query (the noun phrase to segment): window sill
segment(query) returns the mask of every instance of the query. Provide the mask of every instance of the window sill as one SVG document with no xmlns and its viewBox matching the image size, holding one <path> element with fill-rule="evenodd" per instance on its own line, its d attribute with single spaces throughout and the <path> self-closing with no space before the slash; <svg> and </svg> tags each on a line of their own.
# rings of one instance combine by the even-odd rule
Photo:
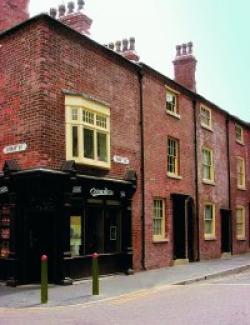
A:
<svg viewBox="0 0 250 325">
<path fill-rule="evenodd" d="M 172 178 L 178 180 L 182 180 L 182 176 L 174 174 L 167 172 L 167 176 L 170 178 Z"/>
<path fill-rule="evenodd" d="M 180 120 L 181 118 L 179 114 L 168 110 L 166 108 L 166 113 L 171 116 L 175 118 Z"/>
<path fill-rule="evenodd" d="M 211 132 L 213 132 L 213 131 L 212 127 L 208 126 L 204 124 L 201 124 L 201 127 Z"/>
<path fill-rule="evenodd" d="M 237 186 L 237 189 L 242 191 L 246 191 L 247 190 L 246 187 Z"/>
<path fill-rule="evenodd" d="M 86 159 L 82 159 L 82 160 L 75 157 L 73 157 L 69 159 L 67 157 L 67 160 L 74 160 L 76 164 L 89 166 L 90 167 L 96 168 L 100 168 L 109 170 L 111 168 L 111 164 L 110 161 L 108 162 L 97 161 L 85 158 Z"/>
<path fill-rule="evenodd" d="M 236 143 L 237 143 L 243 146 L 245 145 L 244 142 L 236 139 Z"/>
<path fill-rule="evenodd" d="M 209 237 L 204 237 L 204 240 L 207 241 L 216 241 L 217 240 L 215 236 L 207 236 Z"/>
<path fill-rule="evenodd" d="M 165 238 L 161 239 L 153 239 L 153 244 L 155 244 L 168 243 L 169 241 L 169 239 L 168 238 Z"/>
<path fill-rule="evenodd" d="M 239 241 L 246 241 L 248 239 L 245 237 L 237 237 L 236 240 Z"/>
<path fill-rule="evenodd" d="M 215 186 L 215 182 L 211 180 L 208 180 L 204 179 L 202 180 L 203 184 Z"/>
</svg>

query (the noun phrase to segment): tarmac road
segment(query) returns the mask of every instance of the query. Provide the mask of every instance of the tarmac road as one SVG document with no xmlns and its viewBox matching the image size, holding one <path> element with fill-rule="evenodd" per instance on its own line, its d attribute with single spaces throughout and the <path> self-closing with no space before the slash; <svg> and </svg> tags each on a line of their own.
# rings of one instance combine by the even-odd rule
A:
<svg viewBox="0 0 250 325">
<path fill-rule="evenodd" d="M 187 324 L 194 325 L 198 324 L 215 325 L 250 325 L 250 271 L 244 272 L 210 281 L 203 281 L 188 285 L 180 285 L 176 286 L 168 285 L 161 286 L 151 289 L 147 289 L 118 296 L 71 306 L 63 306 L 37 307 L 11 310 L 5 309 L 0 309 L 0 325 L 24 325 L 28 324 L 61 325 L 67 324 L 82 325 L 110 325 L 114 324 L 119 325 L 154 325 L 180 325 Z"/>
</svg>

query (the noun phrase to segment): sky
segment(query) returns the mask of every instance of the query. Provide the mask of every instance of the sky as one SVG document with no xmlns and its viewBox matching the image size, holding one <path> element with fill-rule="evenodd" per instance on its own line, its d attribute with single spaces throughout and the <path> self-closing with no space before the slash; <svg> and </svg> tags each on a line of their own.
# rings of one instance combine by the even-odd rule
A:
<svg viewBox="0 0 250 325">
<path fill-rule="evenodd" d="M 136 49 L 141 61 L 167 76 L 173 79 L 173 66 L 172 62 L 176 54 L 175 46 L 192 41 L 194 45 L 194 55 L 198 61 L 196 73 L 197 92 L 223 109 L 250 123 L 250 102 L 247 97 L 250 85 L 250 73 L 249 69 L 250 55 L 250 21 L 249 17 L 250 7 L 250 0 L 109 0 L 85 0 L 84 12 L 93 20 L 91 31 L 91 38 L 102 44 L 134 36 L 136 40 Z M 44 12 L 48 12 L 51 7 L 57 8 L 60 3 L 67 4 L 68 1 L 58 0 L 30 0 L 30 12 L 31 16 Z"/>
</svg>

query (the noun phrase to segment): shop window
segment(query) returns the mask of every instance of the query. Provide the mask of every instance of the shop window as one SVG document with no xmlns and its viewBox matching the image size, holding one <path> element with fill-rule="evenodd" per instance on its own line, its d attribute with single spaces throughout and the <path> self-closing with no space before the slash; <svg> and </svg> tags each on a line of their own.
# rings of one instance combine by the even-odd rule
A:
<svg viewBox="0 0 250 325">
<path fill-rule="evenodd" d="M 201 126 L 203 126 L 203 127 L 211 130 L 212 128 L 212 124 L 211 109 L 208 108 L 204 106 L 201 106 L 200 109 L 200 114 Z"/>
<path fill-rule="evenodd" d="M 237 188 L 240 189 L 245 189 L 245 177 L 246 179 L 245 172 L 245 162 L 243 158 L 239 157 L 236 158 L 237 178 Z"/>
<path fill-rule="evenodd" d="M 240 125 L 236 124 L 235 126 L 235 130 L 236 142 L 241 143 L 239 144 L 244 144 L 243 128 Z"/>
<path fill-rule="evenodd" d="M 241 206 L 238 206 L 236 209 L 236 238 L 240 240 L 243 239 L 245 239 L 245 208 Z"/>
<path fill-rule="evenodd" d="M 82 223 L 81 216 L 71 216 L 70 219 L 70 245 L 71 255 L 74 256 L 79 256 L 80 254 L 81 247 L 82 243 L 82 238 L 83 234 L 82 229 Z"/>
<path fill-rule="evenodd" d="M 169 176 L 174 175 L 174 176 L 178 176 L 179 174 L 179 142 L 177 139 L 169 138 L 168 141 L 168 147 L 167 166 L 167 172 Z"/>
<path fill-rule="evenodd" d="M 165 239 L 165 204 L 164 200 L 160 199 L 154 199 L 153 204 L 153 240 L 156 241 Z"/>
<path fill-rule="evenodd" d="M 214 204 L 206 203 L 204 207 L 204 233 L 205 239 L 214 239 L 215 237 L 215 206 Z"/>
<path fill-rule="evenodd" d="M 8 206 L 4 206 L 0 207 L 0 259 L 3 258 L 8 258 L 10 250 L 10 210 Z"/>
<path fill-rule="evenodd" d="M 106 106 L 81 97 L 67 96 L 66 101 L 66 160 L 75 160 L 76 163 L 105 168 L 110 168 L 110 109 Z"/>
<path fill-rule="evenodd" d="M 202 151 L 202 168 L 203 182 L 208 183 L 214 183 L 214 171 L 215 173 L 214 166 L 213 152 L 212 150 L 207 148 L 203 148 Z"/>
<path fill-rule="evenodd" d="M 119 202 L 107 199 L 105 207 L 99 203 L 95 204 L 94 199 L 90 200 L 88 200 L 89 204 L 85 209 L 84 222 L 84 232 L 79 225 L 82 223 L 79 220 L 80 217 L 70 217 L 73 218 L 78 218 L 77 220 L 72 218 L 72 222 L 77 225 L 76 238 L 72 238 L 71 252 L 72 256 L 83 255 L 89 255 L 95 252 L 102 254 L 117 253 L 121 252 L 121 207 Z M 81 241 L 79 235 L 81 232 Z"/>
</svg>

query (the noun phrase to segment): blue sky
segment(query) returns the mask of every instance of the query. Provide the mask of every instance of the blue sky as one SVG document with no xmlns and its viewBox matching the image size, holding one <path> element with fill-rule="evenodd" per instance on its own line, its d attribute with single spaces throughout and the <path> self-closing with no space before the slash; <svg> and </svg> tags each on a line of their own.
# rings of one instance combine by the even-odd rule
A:
<svg viewBox="0 0 250 325">
<path fill-rule="evenodd" d="M 248 88 L 250 84 L 250 72 L 248 66 L 250 59 L 250 21 L 249 17 L 250 7 L 250 0 L 145 0 L 85 0 L 85 11 L 93 20 L 92 33 L 91 37 L 102 44 L 132 36 L 136 37 L 136 49 L 143 62 L 173 79 L 173 69 L 172 62 L 175 56 L 175 46 L 190 41 L 194 42 L 194 53 L 198 61 L 196 76 L 197 86 L 197 92 L 224 109 L 244 120 L 250 121 L 250 103 L 248 99 Z M 31 0 L 30 7 L 31 15 L 47 11 L 52 6 L 56 7 L 62 3 L 67 3 L 67 1 L 57 0 L 45 0 L 41 1 Z"/>
</svg>

